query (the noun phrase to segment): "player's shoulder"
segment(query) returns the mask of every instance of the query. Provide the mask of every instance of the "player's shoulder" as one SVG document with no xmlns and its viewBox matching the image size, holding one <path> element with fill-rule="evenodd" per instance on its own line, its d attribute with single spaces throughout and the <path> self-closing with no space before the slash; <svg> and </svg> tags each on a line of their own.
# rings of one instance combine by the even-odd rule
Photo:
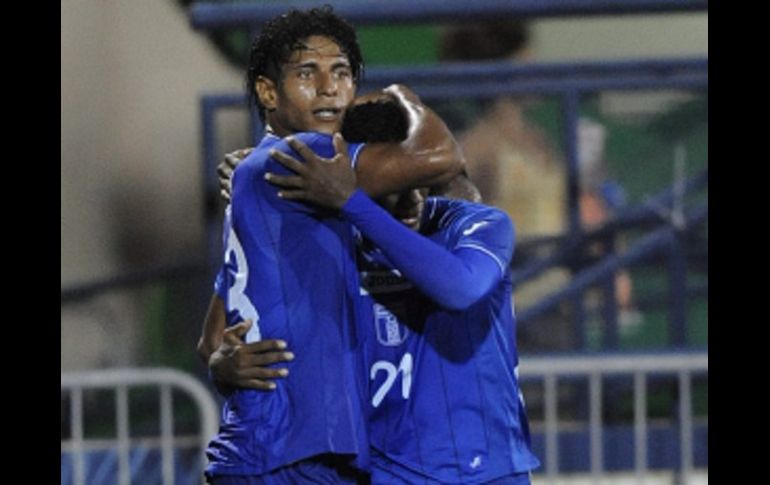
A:
<svg viewBox="0 0 770 485">
<path fill-rule="evenodd" d="M 289 135 L 293 138 L 299 140 L 320 156 L 326 158 L 332 158 L 335 154 L 335 149 L 332 135 L 318 132 L 300 132 Z M 269 148 L 274 148 L 293 154 L 294 152 L 288 144 L 287 138 L 280 139 L 276 137 L 273 145 Z M 348 143 L 348 149 L 349 155 L 353 158 L 364 144 L 360 143 Z"/>
<path fill-rule="evenodd" d="M 426 201 L 426 209 L 430 214 L 429 216 L 431 220 L 443 219 L 447 222 L 451 220 L 474 218 L 480 218 L 487 219 L 491 221 L 498 221 L 512 223 L 512 220 L 506 212 L 496 207 L 481 203 L 458 199 L 450 199 L 442 197 L 429 197 Z"/>
<path fill-rule="evenodd" d="M 455 234 L 463 238 L 471 236 L 475 237 L 491 237 L 515 240 L 515 226 L 512 220 L 506 212 L 496 207 L 480 203 L 440 197 L 431 197 L 426 200 L 426 208 L 428 224 L 433 229 Z"/>
</svg>

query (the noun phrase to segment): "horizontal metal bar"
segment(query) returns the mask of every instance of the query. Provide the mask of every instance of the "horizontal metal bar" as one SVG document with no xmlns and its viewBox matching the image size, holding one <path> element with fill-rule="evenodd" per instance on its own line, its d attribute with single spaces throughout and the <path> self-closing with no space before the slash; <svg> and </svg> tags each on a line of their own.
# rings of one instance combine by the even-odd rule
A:
<svg viewBox="0 0 770 485">
<path fill-rule="evenodd" d="M 88 298 L 103 292 L 119 288 L 124 288 L 142 285 L 152 281 L 183 278 L 206 272 L 209 268 L 207 264 L 202 262 L 189 262 L 143 269 L 90 282 L 76 285 L 61 289 L 61 305 L 71 303 Z"/>
<path fill-rule="evenodd" d="M 708 0 L 519 0 L 515 2 L 508 0 L 487 0 L 483 2 L 472 2 L 465 0 L 389 0 L 388 2 L 376 1 L 332 2 L 336 13 L 355 25 L 379 25 L 395 23 L 426 23 L 444 21 L 463 21 L 493 19 L 504 17 L 554 17 L 635 14 L 697 11 L 707 11 Z M 243 28 L 259 25 L 272 18 L 285 13 L 291 8 L 306 9 L 319 6 L 318 2 L 304 1 L 272 3 L 257 2 L 251 3 L 225 3 L 197 2 L 190 7 L 190 22 L 192 27 L 199 30 L 230 28 L 238 27 Z"/>
<path fill-rule="evenodd" d="M 554 375 L 559 376 L 586 375 L 597 371 L 604 375 L 608 374 L 623 373 L 634 374 L 638 372 L 648 372 L 677 373 L 683 371 L 708 371 L 708 351 L 676 352 L 659 352 L 639 354 L 627 353 L 593 353 L 589 355 L 546 356 L 530 355 L 520 361 L 520 375 L 525 378 Z"/>
<path fill-rule="evenodd" d="M 202 105 L 204 109 L 208 109 L 224 107 L 237 107 L 246 106 L 248 99 L 244 93 L 222 92 L 224 93 L 210 93 L 202 95 Z"/>
<path fill-rule="evenodd" d="M 362 84 L 362 92 L 381 88 L 388 84 L 399 82 L 405 83 L 421 97 L 426 100 L 439 99 L 472 98 L 480 99 L 497 97 L 503 95 L 561 95 L 569 92 L 584 93 L 592 93 L 605 91 L 674 90 L 704 90 L 708 88 L 708 74 L 688 74 L 662 79 L 656 76 L 644 75 L 632 77 L 598 78 L 575 78 L 543 79 L 520 81 L 513 80 L 501 81 L 480 81 L 470 84 L 463 82 L 436 84 L 426 84 L 412 83 L 407 79 L 389 79 L 381 83 L 375 83 L 368 80 Z"/>
<path fill-rule="evenodd" d="M 209 390 L 198 380 L 190 375 L 174 369 L 164 368 L 130 368 L 126 369 L 104 369 L 96 371 L 68 372 L 61 374 L 61 389 L 76 387 L 84 389 L 95 388 L 112 388 L 118 386 L 125 388 L 132 386 L 170 385 L 187 393 L 196 403 L 199 411 L 200 427 L 199 441 L 206 444 L 217 432 L 219 420 L 219 414 L 216 403 L 212 397 Z M 206 463 L 203 453 L 205 446 L 201 448 L 202 463 Z"/>
<path fill-rule="evenodd" d="M 699 57 L 687 58 L 650 58 L 607 60 L 585 60 L 565 62 L 550 62 L 518 63 L 510 61 L 496 61 L 458 62 L 408 66 L 379 66 L 367 68 L 363 79 L 376 81 L 397 79 L 408 79 L 414 82 L 424 81 L 440 84 L 453 80 L 464 81 L 479 79 L 492 80 L 521 80 L 526 78 L 591 77 L 612 77 L 645 74 L 659 76 L 669 76 L 677 74 L 696 73 L 708 73 L 708 58 Z"/>
<path fill-rule="evenodd" d="M 611 61 L 587 61 L 564 63 L 538 63 L 518 65 L 507 62 L 456 64 L 443 64 L 427 66 L 393 67 L 377 67 L 368 69 L 360 87 L 362 91 L 380 88 L 393 83 L 406 83 L 421 96 L 430 99 L 451 99 L 461 97 L 473 97 L 477 98 L 516 94 L 560 94 L 566 91 L 593 92 L 604 90 L 675 89 L 705 89 L 708 85 L 708 60 L 703 58 L 681 58 L 660 60 L 642 59 Z M 203 94 L 203 110 L 212 110 L 216 108 L 246 106 L 247 99 L 244 93 L 227 92 Z"/>
<path fill-rule="evenodd" d="M 675 229 L 671 227 L 666 226 L 651 233 L 637 241 L 621 255 L 610 255 L 575 275 L 568 284 L 536 304 L 517 313 L 517 320 L 520 325 L 524 325 L 550 310 L 563 301 L 577 295 L 586 289 L 617 270 L 618 268 L 627 266 L 666 248 L 673 238 Z M 708 217 L 708 206 L 704 205 L 691 211 L 688 220 L 688 226 L 694 226 L 700 224 Z"/>
<path fill-rule="evenodd" d="M 93 451 L 114 450 L 116 442 L 114 438 L 110 439 L 102 438 L 97 439 L 83 439 L 80 445 L 76 445 L 72 440 L 61 440 L 61 453 L 68 453 L 73 452 L 77 449 L 82 449 L 82 451 Z M 161 450 L 162 444 L 162 438 L 158 436 L 154 437 L 129 437 L 129 443 L 132 448 L 137 447 Z M 201 445 L 200 434 L 192 434 L 174 436 L 172 441 L 174 448 L 199 448 Z"/>
<path fill-rule="evenodd" d="M 592 242 L 609 236 L 622 230 L 641 227 L 661 223 L 660 217 L 652 207 L 653 203 L 658 206 L 667 206 L 673 201 L 673 188 L 669 187 L 649 198 L 647 202 L 638 204 L 621 209 L 612 219 L 598 228 L 580 233 L 576 236 L 572 233 L 568 232 L 562 235 L 534 239 L 517 244 L 517 251 L 521 252 L 545 244 L 562 244 L 559 248 L 550 255 L 542 259 L 530 263 L 523 267 L 514 269 L 512 277 L 514 286 L 524 281 L 535 277 L 547 269 L 565 262 L 569 256 L 576 253 L 583 247 Z M 708 181 L 708 170 L 706 169 L 687 180 L 684 189 L 685 195 L 698 190 L 707 185 Z"/>
</svg>

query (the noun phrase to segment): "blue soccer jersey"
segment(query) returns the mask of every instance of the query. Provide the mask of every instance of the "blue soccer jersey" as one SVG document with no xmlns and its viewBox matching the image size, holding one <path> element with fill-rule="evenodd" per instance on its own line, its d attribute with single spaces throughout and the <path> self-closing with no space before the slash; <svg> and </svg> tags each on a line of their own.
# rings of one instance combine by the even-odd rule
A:
<svg viewBox="0 0 770 485">
<path fill-rule="evenodd" d="M 311 456 L 326 453 L 357 455 L 359 465 L 366 465 L 368 448 L 363 413 L 355 320 L 360 302 L 352 226 L 334 213 L 277 197 L 277 188 L 264 181 L 265 172 L 287 174 L 287 170 L 268 155 L 272 148 L 300 157 L 280 138 L 267 134 L 256 148 L 236 169 L 232 181 L 232 202 L 225 225 L 225 262 L 214 287 L 225 302 L 228 326 L 250 318 L 254 323 L 246 337 L 247 342 L 263 339 L 284 339 L 295 354 L 295 359 L 286 365 L 290 375 L 276 381 L 277 387 L 273 392 L 238 389 L 228 396 L 222 410 L 220 430 L 207 449 L 210 462 L 206 473 L 216 475 L 258 475 Z M 331 136 L 316 133 L 302 133 L 295 136 L 324 158 L 334 156 Z M 349 144 L 349 154 L 354 163 L 362 144 Z"/>
<path fill-rule="evenodd" d="M 450 252 L 463 247 L 484 253 L 496 263 L 502 276 L 490 292 L 466 309 L 451 311 L 440 308 L 394 269 L 382 252 L 364 241 L 359 259 L 363 294 L 368 301 L 368 313 L 361 320 L 365 341 L 363 356 L 369 379 L 369 425 L 370 441 L 378 456 L 373 471 L 373 482 L 377 481 L 378 468 L 409 483 L 480 483 L 537 468 L 540 463 L 530 450 L 528 423 L 517 379 L 516 323 L 511 301 L 512 287 L 509 265 L 513 253 L 514 237 L 512 225 L 506 214 L 497 209 L 483 205 L 440 198 L 430 198 L 426 202 L 421 233 Z"/>
</svg>

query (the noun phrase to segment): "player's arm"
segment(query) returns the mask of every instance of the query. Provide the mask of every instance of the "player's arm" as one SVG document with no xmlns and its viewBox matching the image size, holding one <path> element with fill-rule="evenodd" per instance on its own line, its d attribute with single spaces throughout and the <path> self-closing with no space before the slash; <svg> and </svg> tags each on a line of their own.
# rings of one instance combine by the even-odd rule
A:
<svg viewBox="0 0 770 485">
<path fill-rule="evenodd" d="M 270 391 L 276 387 L 273 379 L 285 377 L 289 369 L 268 367 L 269 365 L 292 360 L 293 354 L 287 351 L 285 342 L 278 340 L 264 340 L 247 344 L 243 342 L 243 337 L 252 325 L 250 321 L 241 322 L 226 329 L 226 318 L 224 301 L 216 292 L 212 297 L 197 346 L 197 352 L 202 361 L 208 366 L 214 384 L 221 393 L 226 395 L 237 387 Z"/>
<path fill-rule="evenodd" d="M 202 362 L 207 365 L 210 357 L 221 344 L 226 323 L 224 302 L 215 292 L 211 299 L 204 321 L 201 334 L 196 347 L 197 353 Z"/>
<path fill-rule="evenodd" d="M 469 307 L 486 294 L 501 278 L 505 269 L 505 264 L 482 250 L 460 247 L 453 251 L 448 250 L 403 225 L 377 204 L 362 189 L 356 188 L 349 165 L 338 155 L 345 152 L 345 142 L 338 133 L 333 139 L 338 156 L 331 160 L 320 159 L 306 146 L 294 146 L 295 150 L 306 159 L 304 164 L 281 152 L 276 152 L 271 156 L 297 175 L 283 176 L 270 173 L 266 174 L 267 180 L 279 187 L 278 197 L 295 200 L 301 200 L 338 209 L 386 254 L 395 267 L 424 293 L 442 307 L 452 310 L 461 310 Z M 496 229 L 506 231 L 512 245 L 513 229 L 509 219 L 504 218 Z"/>
<path fill-rule="evenodd" d="M 347 110 L 341 131 L 347 140 L 366 143 L 357 155 L 355 170 L 356 184 L 372 196 L 376 197 L 414 187 L 431 187 L 432 193 L 475 201 L 481 201 L 479 191 L 469 179 L 464 169 L 465 161 L 459 146 L 444 122 L 409 89 L 401 85 L 393 85 L 383 90 L 358 97 Z M 234 169 L 250 150 L 246 149 L 229 153 L 218 167 L 220 189 L 224 199 L 230 201 L 231 179 Z M 346 144 L 342 153 L 335 144 L 336 154 L 332 159 L 322 159 L 295 137 L 287 137 L 289 144 L 306 161 L 311 160 L 332 162 L 343 161 L 347 168 L 351 163 Z M 350 176 L 339 171 L 335 175 Z"/>
<path fill-rule="evenodd" d="M 360 190 L 356 190 L 343 206 L 341 212 L 349 220 L 386 255 L 390 262 L 411 282 L 439 306 L 448 310 L 465 310 L 477 302 L 499 283 L 505 273 L 509 259 L 497 257 L 496 253 L 480 244 L 460 244 L 450 250 L 402 224 Z M 494 232 L 497 239 L 509 241 L 512 249 L 513 237 L 513 225 L 507 217 L 499 217 L 484 222 L 486 231 Z M 472 224 L 467 230 L 473 230 Z"/>
<path fill-rule="evenodd" d="M 421 102 L 418 96 L 404 85 L 392 85 L 370 96 L 386 97 L 395 100 L 406 119 L 406 138 L 399 142 L 371 142 L 366 144 L 359 154 L 356 167 L 357 184 L 374 198 L 414 187 L 430 187 L 448 183 L 463 172 L 465 165 L 465 159 L 458 143 L 446 125 L 436 113 Z M 368 101 L 367 95 L 357 99 L 354 103 L 363 103 Z"/>
<path fill-rule="evenodd" d="M 354 183 L 375 198 L 415 187 L 448 187 L 454 181 L 456 187 L 464 186 L 464 196 L 476 199 L 478 194 L 468 195 L 476 189 L 464 175 L 465 160 L 458 144 L 444 122 L 411 91 L 403 85 L 392 85 L 382 91 L 359 97 L 346 112 L 342 130 L 347 141 L 366 142 L 357 154 L 354 173 L 349 168 L 352 164 L 346 143 L 335 143 L 335 155 L 328 159 L 319 156 L 294 136 L 286 137 L 287 144 L 306 162 L 315 164 L 312 170 L 329 171 L 328 176 L 315 177 L 314 181 L 320 183 L 330 183 L 336 188 L 334 177 L 349 178 L 354 175 Z M 302 190 L 303 179 L 287 175 L 276 175 L 285 181 L 284 187 Z M 276 160 L 280 157 L 284 160 L 292 156 L 279 150 L 273 150 L 270 155 Z M 403 136 L 396 136 L 391 124 L 403 126 Z M 331 165 L 345 165 L 339 169 L 330 170 Z M 329 206 L 323 202 L 317 201 L 321 206 Z M 335 138 L 342 139 L 338 134 Z"/>
</svg>

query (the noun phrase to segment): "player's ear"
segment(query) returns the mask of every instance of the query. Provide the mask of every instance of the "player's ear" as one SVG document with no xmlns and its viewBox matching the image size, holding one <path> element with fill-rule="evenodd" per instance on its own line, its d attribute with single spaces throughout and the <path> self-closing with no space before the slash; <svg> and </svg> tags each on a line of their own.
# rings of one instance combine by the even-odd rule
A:
<svg viewBox="0 0 770 485">
<path fill-rule="evenodd" d="M 261 104 L 264 106 L 267 111 L 272 111 L 276 109 L 278 93 L 277 92 L 277 87 L 275 82 L 268 78 L 263 76 L 258 76 L 254 88 Z"/>
</svg>

